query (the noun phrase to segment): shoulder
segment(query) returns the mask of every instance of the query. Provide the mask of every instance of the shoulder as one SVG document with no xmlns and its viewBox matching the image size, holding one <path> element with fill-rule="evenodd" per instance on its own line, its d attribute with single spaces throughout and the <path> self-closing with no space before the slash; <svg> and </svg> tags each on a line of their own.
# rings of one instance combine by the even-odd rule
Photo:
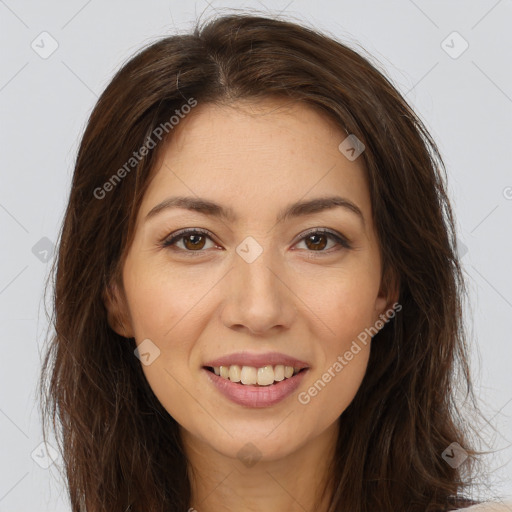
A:
<svg viewBox="0 0 512 512">
<path fill-rule="evenodd" d="M 452 511 L 455 512 L 461 511 L 468 512 L 512 512 L 512 501 L 505 502 L 485 502 L 474 505 L 467 508 L 457 509 L 457 511 Z"/>
</svg>

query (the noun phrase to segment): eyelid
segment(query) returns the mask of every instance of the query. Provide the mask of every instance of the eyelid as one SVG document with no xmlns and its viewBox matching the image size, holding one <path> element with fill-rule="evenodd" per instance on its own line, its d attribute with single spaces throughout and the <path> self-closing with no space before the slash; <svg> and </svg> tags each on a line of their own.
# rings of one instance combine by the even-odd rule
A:
<svg viewBox="0 0 512 512">
<path fill-rule="evenodd" d="M 309 236 L 309 235 L 319 233 L 326 235 L 328 235 L 335 240 L 338 244 L 346 249 L 352 248 L 351 243 L 348 238 L 343 235 L 342 234 L 328 228 L 311 228 L 302 233 L 298 236 L 297 240 L 293 245 L 301 241 Z M 318 252 L 319 254 L 324 253 L 329 253 L 329 251 L 309 251 L 313 253 Z"/>
<path fill-rule="evenodd" d="M 194 234 L 198 234 L 203 235 L 209 238 L 218 245 L 216 241 L 216 237 L 208 230 L 204 228 L 183 228 L 165 236 L 159 243 L 160 246 L 165 249 L 175 249 L 174 244 L 178 241 L 188 235 Z M 185 253 L 199 253 L 205 252 L 204 250 L 194 251 L 188 251 L 181 249 L 176 250 Z"/>
<path fill-rule="evenodd" d="M 215 237 L 212 232 L 204 228 L 183 228 L 166 235 L 163 239 L 159 240 L 164 243 L 185 235 L 190 234 L 197 233 L 206 235 L 214 240 Z"/>
<path fill-rule="evenodd" d="M 330 254 L 342 249 L 348 250 L 352 248 L 352 245 L 349 239 L 340 233 L 328 228 L 315 227 L 309 229 L 298 235 L 292 245 L 294 246 L 312 234 L 321 233 L 319 234 L 327 235 L 336 241 L 338 248 L 333 251 L 332 248 L 326 251 L 322 250 L 318 251 L 306 251 L 309 253 L 320 256 L 323 254 Z M 160 240 L 160 246 L 163 248 L 176 248 L 174 247 L 175 242 L 190 234 L 197 234 L 204 235 L 213 242 L 219 245 L 216 241 L 216 237 L 208 230 L 204 228 L 184 228 L 174 232 Z M 181 249 L 175 249 L 180 252 L 188 254 L 200 254 L 206 252 L 205 250 L 189 251 Z"/>
</svg>

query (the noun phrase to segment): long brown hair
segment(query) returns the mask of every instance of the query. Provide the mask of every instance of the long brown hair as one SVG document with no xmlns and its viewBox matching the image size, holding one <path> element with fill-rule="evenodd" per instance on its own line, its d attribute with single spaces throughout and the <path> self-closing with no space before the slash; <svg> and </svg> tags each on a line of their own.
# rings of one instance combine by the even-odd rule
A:
<svg viewBox="0 0 512 512">
<path fill-rule="evenodd" d="M 471 448 L 471 428 L 464 424 L 455 392 L 461 384 L 476 410 L 468 365 L 468 353 L 462 317 L 465 286 L 457 254 L 454 220 L 446 190 L 446 171 L 441 156 L 425 126 L 384 74 L 369 59 L 333 38 L 294 22 L 250 14 L 229 14 L 196 26 L 193 34 L 169 36 L 146 47 L 122 66 L 100 97 L 90 117 L 78 151 L 69 200 L 60 235 L 58 256 L 52 269 L 54 288 L 51 337 L 40 376 L 44 437 L 51 418 L 63 458 L 73 512 L 186 511 L 191 503 L 186 459 L 176 423 L 154 396 L 134 352 L 135 340 L 121 337 L 111 328 L 104 301 L 114 283 L 119 287 L 123 259 L 132 240 L 138 208 L 166 140 L 172 139 L 171 115 L 188 103 L 232 103 L 240 99 L 262 99 L 271 95 L 315 107 L 365 144 L 364 161 L 369 180 L 372 210 L 383 262 L 383 280 L 398 279 L 401 311 L 375 336 L 365 377 L 351 405 L 343 412 L 329 488 L 332 495 L 329 511 L 446 511 L 468 504 L 465 500 L 479 452 Z M 456 441 L 470 457 L 457 468 L 443 460 L 443 451 Z M 147 151 L 139 151 L 157 132 L 163 141 Z"/>
</svg>

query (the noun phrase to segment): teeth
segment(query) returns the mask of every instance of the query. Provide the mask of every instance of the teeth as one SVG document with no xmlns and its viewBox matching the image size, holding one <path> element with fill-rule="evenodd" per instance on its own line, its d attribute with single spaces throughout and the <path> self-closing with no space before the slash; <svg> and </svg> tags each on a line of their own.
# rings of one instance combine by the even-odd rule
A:
<svg viewBox="0 0 512 512">
<path fill-rule="evenodd" d="M 245 366 L 243 366 L 241 372 L 241 380 L 242 384 L 251 385 L 253 385 L 257 383 L 257 369 L 253 367 Z"/>
<path fill-rule="evenodd" d="M 245 385 L 252 385 L 267 386 L 291 377 L 299 372 L 300 368 L 295 368 L 291 366 L 279 365 L 274 366 L 270 365 L 258 368 L 249 366 L 230 365 L 232 366 L 227 366 L 213 367 L 214 373 L 222 378 Z"/>
<path fill-rule="evenodd" d="M 274 368 L 274 380 L 276 381 L 280 381 L 284 380 L 285 376 L 285 369 L 284 365 L 276 365 Z"/>
<path fill-rule="evenodd" d="M 266 367 L 258 368 L 257 373 L 257 382 L 259 386 L 273 384 L 274 380 L 274 370 L 272 366 L 264 366 Z"/>
<path fill-rule="evenodd" d="M 229 378 L 232 382 L 240 382 L 241 380 L 241 367 L 238 365 L 233 365 L 229 367 L 229 370 L 228 374 Z"/>
</svg>

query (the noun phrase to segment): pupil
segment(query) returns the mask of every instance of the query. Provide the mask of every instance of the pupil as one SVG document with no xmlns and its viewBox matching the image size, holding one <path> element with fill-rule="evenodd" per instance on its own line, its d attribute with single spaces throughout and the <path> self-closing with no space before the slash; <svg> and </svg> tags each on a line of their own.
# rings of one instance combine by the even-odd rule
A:
<svg viewBox="0 0 512 512">
<path fill-rule="evenodd" d="M 201 247 L 201 239 L 204 237 L 201 235 L 189 235 L 186 237 L 193 247 L 198 248 L 196 247 Z M 195 242 L 194 240 L 195 238 Z"/>
<path fill-rule="evenodd" d="M 324 235 L 313 234 L 308 237 L 310 241 L 313 241 L 313 239 L 318 238 L 325 238 Z M 321 248 L 318 244 L 318 240 L 317 242 L 313 242 L 314 246 L 314 248 L 319 248 L 323 249 L 325 247 L 325 243 L 321 245 Z"/>
</svg>

